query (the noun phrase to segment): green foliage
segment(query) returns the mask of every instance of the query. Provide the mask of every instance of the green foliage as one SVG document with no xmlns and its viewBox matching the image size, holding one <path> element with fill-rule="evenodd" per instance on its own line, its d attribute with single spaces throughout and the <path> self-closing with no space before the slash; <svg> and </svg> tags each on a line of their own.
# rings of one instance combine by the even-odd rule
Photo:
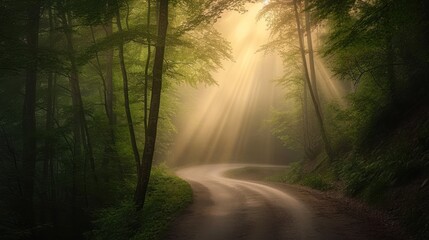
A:
<svg viewBox="0 0 429 240">
<path fill-rule="evenodd" d="M 189 184 L 175 176 L 164 166 L 155 167 L 151 175 L 146 203 L 142 212 L 136 212 L 133 201 L 125 201 L 115 206 L 104 209 L 98 212 L 94 223 L 96 229 L 86 235 L 90 238 L 88 239 L 117 240 L 141 239 L 148 240 L 159 240 L 163 239 L 165 232 L 168 228 L 172 220 L 186 207 L 192 202 L 192 191 Z"/>
<path fill-rule="evenodd" d="M 138 214 L 135 210 L 134 204 L 130 201 L 121 203 L 119 206 L 104 209 L 99 212 L 96 217 L 97 221 L 94 221 L 95 229 L 94 231 L 88 234 L 89 239 L 106 239 L 127 240 L 136 234 L 136 232 L 141 224 Z"/>
<path fill-rule="evenodd" d="M 413 155 L 413 149 L 407 146 L 401 145 L 397 145 L 373 153 L 369 155 L 367 154 L 363 156 L 355 155 L 351 158 L 346 159 L 340 164 L 339 175 L 340 179 L 345 182 L 345 192 L 351 195 L 359 195 L 369 201 L 375 200 L 389 187 L 406 183 L 422 173 L 422 167 L 424 164 L 423 159 Z"/>
<path fill-rule="evenodd" d="M 302 123 L 302 119 L 300 119 L 300 115 L 295 112 L 291 110 L 282 112 L 274 111 L 273 109 L 271 118 L 268 123 L 271 128 L 271 131 L 273 135 L 280 139 L 283 144 L 289 148 L 294 150 L 301 151 L 303 150 L 303 130 L 304 128 Z"/>
<path fill-rule="evenodd" d="M 331 184 L 326 180 L 324 176 L 318 175 L 309 175 L 311 176 L 307 176 L 300 181 L 301 184 L 318 190 L 324 191 L 328 190 L 332 188 Z"/>
<path fill-rule="evenodd" d="M 107 232 L 97 232 L 98 238 L 127 239 L 132 237 L 149 239 L 158 234 L 176 210 L 184 206 L 182 200 L 190 195 L 189 186 L 156 170 L 145 211 L 151 214 L 143 216 L 136 215 L 130 202 L 133 197 L 136 164 L 133 159 L 127 120 L 124 109 L 123 85 L 119 60 L 118 45 L 124 43 L 124 61 L 128 71 L 130 104 L 139 152 L 145 143 L 144 110 L 145 88 L 151 91 L 152 70 L 157 33 L 157 1 L 151 1 L 150 17 L 147 1 L 97 0 L 63 0 L 41 1 L 40 23 L 30 29 L 39 29 L 37 53 L 32 52 L 27 40 L 29 16 L 27 8 L 37 1 L 17 1 L 7 0 L 0 3 L 0 152 L 0 194 L 1 232 L 4 228 L 14 236 L 31 238 L 29 229 L 37 229 L 38 239 L 83 239 L 82 233 L 91 230 L 91 214 L 109 206 L 115 206 L 99 212 L 97 226 Z M 215 21 L 225 9 L 238 10 L 244 5 L 244 0 L 224 1 L 170 1 L 169 14 L 169 25 L 164 63 L 163 87 L 156 148 L 157 161 L 161 161 L 165 155 L 169 153 L 176 129 L 173 123 L 178 102 L 176 92 L 179 84 L 215 84 L 211 74 L 220 67 L 224 59 L 231 59 L 229 44 L 212 26 Z M 33 139 L 37 147 L 34 182 L 34 192 L 25 207 L 21 192 L 23 182 L 22 141 L 22 113 L 25 90 L 26 68 L 37 63 L 37 79 L 35 120 L 37 124 L 37 139 Z M 34 223 L 22 224 L 24 207 L 34 208 Z M 120 34 L 115 19 L 118 11 L 121 19 L 123 30 Z M 145 68 L 148 60 L 148 84 L 145 86 Z M 151 58 L 147 57 L 150 40 Z M 151 23 L 149 27 L 145 24 L 148 16 Z M 47 123 L 48 116 L 53 116 L 52 122 Z M 168 201 L 164 203 L 165 194 L 169 194 Z"/>
<path fill-rule="evenodd" d="M 155 169 L 154 168 L 150 182 L 148 192 L 148 199 L 143 210 L 143 224 L 141 233 L 135 236 L 133 239 L 155 240 L 159 239 L 163 239 L 165 232 L 169 226 L 169 224 L 177 215 L 182 210 L 190 204 L 192 200 L 192 191 L 188 183 L 175 176 L 172 176 L 165 167 L 160 167 Z"/>
<path fill-rule="evenodd" d="M 318 40 L 322 41 L 318 53 L 324 56 L 335 76 L 351 86 L 345 99 L 336 103 L 325 103 L 323 97 L 321 102 L 327 129 L 338 161 L 331 163 L 315 160 L 293 165 L 286 175 L 274 177 L 277 180 L 300 184 L 323 190 L 333 188 L 375 204 L 385 205 L 395 209 L 395 213 L 409 228 L 412 235 L 418 235 L 417 239 L 426 239 L 428 231 L 427 220 L 429 215 L 422 204 L 427 201 L 427 191 L 420 188 L 421 179 L 428 179 L 427 153 L 428 149 L 428 117 L 427 113 L 429 68 L 429 47 L 427 49 L 429 20 L 429 5 L 427 1 L 415 0 L 386 0 L 364 1 L 342 0 L 310 0 L 309 9 L 299 9 L 309 12 L 318 25 L 315 34 L 321 32 Z M 296 46 L 298 42 L 294 38 L 296 29 L 291 22 L 290 1 L 271 1 L 261 14 L 267 17 L 274 40 L 264 46 L 263 50 L 280 52 L 287 72 L 298 71 L 295 67 L 299 60 L 290 61 L 297 53 L 291 46 Z M 294 149 L 297 145 L 295 139 L 304 138 L 298 129 L 301 112 L 288 109 L 287 113 L 277 110 L 272 119 L 274 134 Z M 282 82 L 289 88 L 294 79 L 293 75 L 286 75 Z M 302 94 L 297 94 L 295 99 L 303 101 Z M 404 197 L 403 194 L 410 194 L 414 197 Z M 397 191 L 396 195 L 390 199 L 392 193 Z M 409 187 L 413 191 L 405 191 Z M 402 198 L 402 202 L 395 201 Z"/>
<path fill-rule="evenodd" d="M 323 191 L 327 190 L 332 189 L 332 174 L 329 173 L 331 172 L 316 171 L 308 173 L 303 170 L 303 162 L 296 162 L 291 164 L 287 172 L 270 177 L 268 180 L 302 185 L 315 189 Z"/>
<path fill-rule="evenodd" d="M 301 177 L 301 173 L 302 163 L 300 162 L 294 162 L 290 164 L 289 163 L 288 169 L 283 173 L 268 177 L 267 180 L 277 182 L 294 183 L 298 183 L 298 182 Z"/>
</svg>

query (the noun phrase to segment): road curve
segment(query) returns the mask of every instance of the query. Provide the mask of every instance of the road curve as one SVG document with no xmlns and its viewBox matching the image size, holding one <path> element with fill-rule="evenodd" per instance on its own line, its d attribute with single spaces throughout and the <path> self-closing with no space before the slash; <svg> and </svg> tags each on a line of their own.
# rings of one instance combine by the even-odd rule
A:
<svg viewBox="0 0 429 240">
<path fill-rule="evenodd" d="M 274 185 L 266 183 L 234 179 L 223 176 L 225 172 L 234 169 L 251 166 L 262 166 L 266 167 L 269 165 L 229 164 L 218 164 L 214 165 L 203 165 L 177 170 L 177 175 L 189 182 L 194 190 L 194 202 L 190 207 L 173 225 L 167 237 L 168 240 L 238 240 L 242 239 L 251 240 L 342 240 L 369 240 L 392 239 L 392 236 L 384 236 L 379 226 L 372 226 L 366 220 L 348 215 L 336 206 L 337 202 L 313 194 L 307 191 L 302 191 L 282 185 Z"/>
</svg>

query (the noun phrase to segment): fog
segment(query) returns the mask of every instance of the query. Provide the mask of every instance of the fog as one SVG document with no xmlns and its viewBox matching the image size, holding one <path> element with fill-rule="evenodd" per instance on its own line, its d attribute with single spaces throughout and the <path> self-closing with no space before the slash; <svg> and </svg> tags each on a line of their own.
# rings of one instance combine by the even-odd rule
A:
<svg viewBox="0 0 429 240">
<path fill-rule="evenodd" d="M 212 75 L 219 85 L 209 86 L 199 86 L 195 88 L 188 86 L 184 86 L 179 90 L 181 105 L 177 118 L 178 133 L 170 159 L 172 163 L 193 163 L 251 161 L 270 162 L 274 157 L 274 152 L 285 151 L 281 146 L 280 142 L 272 137 L 265 123 L 270 114 L 270 110 L 276 103 L 280 103 L 282 95 L 280 90 L 272 81 L 282 75 L 281 59 L 274 55 L 267 55 L 262 52 L 257 52 L 261 45 L 267 42 L 269 35 L 263 20 L 257 22 L 256 17 L 263 4 L 249 5 L 248 11 L 244 14 L 233 12 L 228 12 L 216 23 L 215 27 L 232 45 L 234 62 L 225 61 L 222 68 Z"/>
<path fill-rule="evenodd" d="M 257 15 L 265 3 L 248 5 L 247 13 L 229 12 L 224 14 L 215 25 L 216 29 L 231 43 L 234 61 L 225 61 L 222 69 L 212 74 L 218 85 L 209 86 L 201 85 L 196 87 L 182 86 L 179 90 L 180 107 L 175 122 L 178 133 L 168 160 L 173 165 L 204 163 L 246 162 L 272 163 L 285 163 L 296 160 L 297 155 L 289 150 L 277 139 L 272 136 L 266 122 L 270 116 L 271 109 L 284 103 L 284 91 L 274 81 L 282 76 L 283 71 L 281 59 L 274 54 L 269 54 L 258 51 L 262 45 L 269 41 L 269 33 L 264 19 L 257 21 Z M 324 81 L 319 86 L 325 99 L 340 98 L 345 93 L 332 78 L 332 74 L 325 66 L 320 58 L 316 58 L 316 64 L 317 76 Z"/>
</svg>

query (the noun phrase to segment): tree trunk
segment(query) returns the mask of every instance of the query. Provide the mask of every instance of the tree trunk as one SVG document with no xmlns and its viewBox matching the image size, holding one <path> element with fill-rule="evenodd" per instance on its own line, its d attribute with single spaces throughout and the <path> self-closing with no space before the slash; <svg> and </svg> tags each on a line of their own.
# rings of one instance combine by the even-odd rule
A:
<svg viewBox="0 0 429 240">
<path fill-rule="evenodd" d="M 305 7 L 304 5 L 305 11 L 306 28 L 307 40 L 308 52 L 309 58 L 310 74 L 313 91 L 317 102 L 318 102 L 320 107 L 320 100 L 318 92 L 316 76 L 314 58 L 314 53 L 312 40 L 311 21 L 311 16 L 309 11 L 308 10 L 308 0 L 305 0 Z"/>
<path fill-rule="evenodd" d="M 149 70 L 151 55 L 151 48 L 150 27 L 151 7 L 151 0 L 147 0 L 147 9 L 148 7 L 147 14 L 147 40 L 148 44 L 147 51 L 147 55 L 145 69 L 145 74 L 144 101 L 144 129 L 146 134 L 148 123 L 148 92 L 149 74 Z"/>
<path fill-rule="evenodd" d="M 301 29 L 301 25 L 299 17 L 297 2 L 297 0 L 293 0 L 296 21 L 298 34 L 299 38 L 300 50 L 304 68 L 305 82 L 306 80 L 307 84 L 316 114 L 317 120 L 318 120 L 321 133 L 326 153 L 327 154 L 330 161 L 334 161 L 334 155 L 331 146 L 327 137 L 323 120 L 319 105 L 316 99 L 311 83 L 309 75 L 309 73 L 306 61 L 304 43 L 302 34 Z"/>
<path fill-rule="evenodd" d="M 78 69 L 75 57 L 74 46 L 71 26 L 69 22 L 69 17 L 67 17 L 66 13 L 62 13 L 62 19 L 64 26 L 64 32 L 66 37 L 67 43 L 67 49 L 71 66 L 71 71 L 69 81 L 70 81 L 72 100 L 74 120 L 73 126 L 74 138 L 75 157 L 75 161 L 83 159 L 82 150 L 82 146 L 85 151 L 87 160 L 89 158 L 92 173 L 94 181 L 98 182 L 97 181 L 97 177 L 95 171 L 95 161 L 89 132 L 85 115 L 80 86 L 79 79 Z"/>
<path fill-rule="evenodd" d="M 22 178 L 23 203 L 22 212 L 25 227 L 30 227 L 34 226 L 34 202 L 33 204 L 34 186 L 35 168 L 37 155 L 36 132 L 36 118 L 35 114 L 36 110 L 36 93 L 38 66 L 38 49 L 40 12 L 41 4 L 40 0 L 29 1 L 27 8 L 27 25 L 26 34 L 29 55 L 30 55 L 28 64 L 26 69 L 25 92 L 23 111 L 23 116 L 22 128 L 23 132 L 22 163 Z"/>
<path fill-rule="evenodd" d="M 48 222 L 52 219 L 54 204 L 51 200 L 55 198 L 53 195 L 55 192 L 53 182 L 52 168 L 53 164 L 54 150 L 54 138 L 53 134 L 54 128 L 55 106 L 55 75 L 52 71 L 48 76 L 48 85 L 46 99 L 46 124 L 45 122 L 47 136 L 45 139 L 45 144 L 44 149 L 45 153 L 45 157 L 43 161 L 42 186 L 44 188 L 42 194 L 42 201 L 45 209 L 50 211 L 43 211 L 44 217 L 43 215 L 44 222 Z M 54 45 L 54 24 L 52 11 L 53 10 L 49 9 L 49 43 L 52 48 Z M 47 196 L 51 194 L 50 198 Z"/>
<path fill-rule="evenodd" d="M 116 124 L 116 115 L 114 109 L 114 102 L 115 100 L 113 88 L 113 64 L 114 50 L 109 48 L 106 53 L 106 64 L 105 68 L 106 76 L 105 78 L 101 65 L 98 51 L 95 52 L 96 64 L 97 71 L 99 75 L 103 85 L 103 99 L 104 107 L 109 126 L 109 135 L 105 143 L 104 150 L 104 154 L 102 162 L 103 177 L 106 182 L 109 180 L 108 165 L 111 160 L 116 154 L 114 147 L 116 141 L 114 129 Z M 103 27 L 106 33 L 106 37 L 111 36 L 113 31 L 111 22 L 110 22 Z M 93 44 L 96 44 L 96 40 L 93 26 L 90 26 Z"/>
<path fill-rule="evenodd" d="M 123 41 L 121 40 L 118 47 L 119 49 L 119 57 L 121 70 L 123 81 L 124 104 L 127 120 L 128 127 L 130 136 L 130 140 L 133 152 L 135 162 L 136 162 L 137 179 L 139 179 L 140 171 L 140 156 L 136 140 L 135 132 L 131 113 L 129 97 L 128 78 L 126 67 L 124 59 L 124 52 Z M 116 14 L 117 21 L 117 25 L 119 33 L 122 33 L 123 30 L 122 27 L 119 7 Z"/>
<path fill-rule="evenodd" d="M 115 133 L 114 131 L 116 123 L 116 115 L 114 110 L 115 102 L 114 90 L 113 77 L 113 66 L 114 48 L 107 50 L 106 59 L 106 65 L 105 92 L 106 98 L 105 96 L 106 113 L 108 118 L 109 126 L 109 140 L 105 148 L 105 155 L 106 155 L 103 159 L 103 167 L 107 168 L 111 159 L 114 157 L 115 153 L 114 146 L 116 141 L 115 137 Z M 106 32 L 106 37 L 111 36 L 113 31 L 111 21 L 105 26 Z M 107 176 L 104 177 L 107 179 Z"/>
<path fill-rule="evenodd" d="M 162 85 L 163 65 L 165 48 L 166 36 L 168 24 L 168 0 L 159 0 L 159 8 L 158 31 L 157 42 L 156 42 L 154 63 L 153 68 L 153 84 L 151 94 L 151 98 L 148 123 L 148 128 L 145 134 L 145 142 L 139 179 L 137 185 L 135 195 L 135 202 L 137 210 L 142 209 L 145 199 L 151 171 L 155 147 L 157 132 L 158 119 L 160 106 Z"/>
<path fill-rule="evenodd" d="M 302 106 L 303 122 L 303 128 L 304 142 L 303 140 L 304 146 L 304 151 L 306 157 L 307 155 L 307 158 L 310 158 L 310 153 L 311 145 L 310 147 L 309 129 L 309 125 L 308 106 L 308 94 L 307 85 L 306 81 L 304 81 L 303 92 L 303 102 Z"/>
<path fill-rule="evenodd" d="M 79 238 L 78 224 L 80 219 L 77 199 L 78 195 L 78 175 L 82 170 L 84 175 L 86 179 L 86 160 L 90 152 L 88 152 L 87 144 L 89 140 L 86 135 L 87 131 L 82 98 L 80 88 L 78 70 L 75 55 L 72 32 L 72 28 L 70 23 L 71 19 L 66 12 L 61 12 L 60 17 L 62 18 L 63 28 L 67 43 L 67 50 L 68 56 L 71 66 L 71 70 L 69 80 L 71 92 L 73 115 L 73 125 L 72 123 L 73 138 L 72 181 L 71 206 L 72 217 L 71 215 L 71 233 L 74 238 Z M 81 161 L 85 159 L 82 169 Z M 95 173 L 93 170 L 93 175 L 95 179 Z M 90 158 L 90 162 L 95 159 Z M 84 191 L 87 188 L 84 185 Z M 91 167 L 95 166 L 91 163 Z M 85 157 L 84 151 L 86 155 Z"/>
</svg>

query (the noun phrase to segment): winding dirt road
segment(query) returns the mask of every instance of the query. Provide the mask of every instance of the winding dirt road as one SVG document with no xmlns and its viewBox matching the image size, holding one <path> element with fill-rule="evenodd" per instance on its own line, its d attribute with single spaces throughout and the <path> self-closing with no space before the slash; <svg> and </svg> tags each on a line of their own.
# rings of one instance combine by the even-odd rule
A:
<svg viewBox="0 0 429 240">
<path fill-rule="evenodd" d="M 367 219 L 352 215 L 343 209 L 338 202 L 311 191 L 304 190 L 283 184 L 273 184 L 260 182 L 232 179 L 222 175 L 229 170 L 256 165 L 242 164 L 218 164 L 197 166 L 179 170 L 176 174 L 188 181 L 192 186 L 194 193 L 194 202 L 179 219 L 177 219 L 167 237 L 170 240 L 237 240 L 241 239 L 252 240 L 308 240 L 366 240 L 395 239 L 391 236 L 387 236 L 386 231 L 382 225 L 374 225 Z"/>
</svg>

